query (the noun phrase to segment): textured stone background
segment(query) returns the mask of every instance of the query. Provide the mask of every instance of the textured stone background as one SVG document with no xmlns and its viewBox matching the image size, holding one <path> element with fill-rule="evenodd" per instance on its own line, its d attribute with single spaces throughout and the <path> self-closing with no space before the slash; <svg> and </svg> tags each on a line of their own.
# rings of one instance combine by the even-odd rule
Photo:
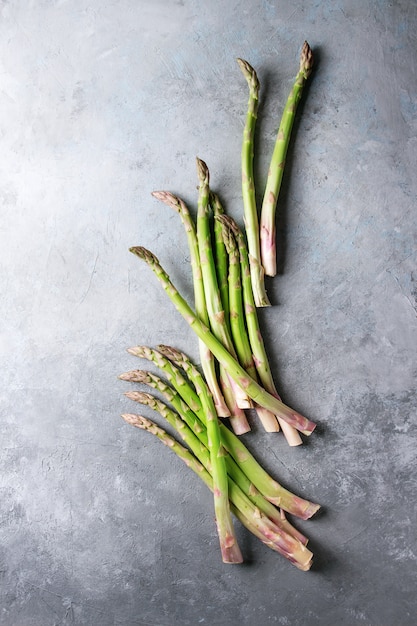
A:
<svg viewBox="0 0 417 626">
<path fill-rule="evenodd" d="M 1 317 L 0 624 L 7 626 L 123 626 L 329 625 L 403 626 L 416 624 L 416 308 L 417 4 L 408 0 L 319 0 L 209 0 L 17 1 L 0 3 L 0 79 Z M 300 494 L 323 503 L 325 514 L 302 524 L 317 558 L 313 570 L 303 574 L 237 526 L 247 564 L 233 567 L 221 564 L 214 526 L 211 495 L 159 442 L 123 423 L 118 414 L 135 409 L 122 394 L 128 387 L 115 376 L 140 364 L 124 351 L 129 345 L 171 343 L 198 358 L 196 339 L 165 297 L 148 268 L 128 253 L 128 246 L 142 244 L 154 250 L 187 298 L 192 293 L 186 240 L 178 216 L 149 196 L 152 190 L 168 188 L 196 206 L 195 155 L 208 161 L 213 187 L 221 193 L 230 214 L 241 221 L 239 153 L 248 90 L 234 59 L 246 57 L 258 70 L 262 88 L 257 137 L 257 178 L 262 187 L 281 111 L 297 67 L 300 47 L 306 37 L 317 53 L 317 68 L 299 113 L 285 178 L 279 218 L 280 275 L 267 284 L 274 306 L 259 313 L 277 381 L 284 399 L 320 424 L 304 447 L 290 450 L 279 435 L 266 435 L 255 423 L 244 441 L 275 476 Z"/>
</svg>

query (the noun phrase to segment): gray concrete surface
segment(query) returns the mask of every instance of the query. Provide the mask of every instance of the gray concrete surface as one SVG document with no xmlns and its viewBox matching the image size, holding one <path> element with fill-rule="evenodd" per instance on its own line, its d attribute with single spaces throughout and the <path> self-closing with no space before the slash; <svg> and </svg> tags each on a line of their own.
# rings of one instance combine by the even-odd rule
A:
<svg viewBox="0 0 417 626">
<path fill-rule="evenodd" d="M 0 66 L 1 323 L 0 624 L 7 626 L 146 626 L 321 625 L 407 626 L 416 624 L 416 311 L 417 3 L 409 1 L 210 0 L 18 1 L 0 3 Z M 124 350 L 134 344 L 172 343 L 198 359 L 196 339 L 165 297 L 148 269 L 127 252 L 130 245 L 146 245 L 158 255 L 183 293 L 191 299 L 192 290 L 186 241 L 178 216 L 149 196 L 152 190 L 169 188 L 196 206 L 196 154 L 210 166 L 213 187 L 221 194 L 231 215 L 241 221 L 239 154 L 247 90 L 234 59 L 247 58 L 258 70 L 262 88 L 257 137 L 257 180 L 262 187 L 282 107 L 297 67 L 298 52 L 305 37 L 313 47 L 319 62 L 297 120 L 279 213 L 280 273 L 267 287 L 275 306 L 259 314 L 277 382 L 284 399 L 320 424 L 304 447 L 290 450 L 279 435 L 266 435 L 256 423 L 244 440 L 266 467 L 288 487 L 323 504 L 324 515 L 299 525 L 309 535 L 316 560 L 310 573 L 302 573 L 236 525 L 246 565 L 228 567 L 220 562 L 210 493 L 159 442 L 123 423 L 118 414 L 135 409 L 122 394 L 128 387 L 115 376 L 140 364 Z"/>
</svg>

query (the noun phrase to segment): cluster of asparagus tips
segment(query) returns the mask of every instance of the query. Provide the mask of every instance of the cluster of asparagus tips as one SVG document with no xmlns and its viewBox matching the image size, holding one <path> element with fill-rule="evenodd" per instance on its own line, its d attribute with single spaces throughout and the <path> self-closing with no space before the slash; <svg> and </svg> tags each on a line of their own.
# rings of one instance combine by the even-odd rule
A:
<svg viewBox="0 0 417 626">
<path fill-rule="evenodd" d="M 122 416 L 126 421 L 155 435 L 178 455 L 207 485 L 213 493 L 215 513 L 222 557 L 225 563 L 242 563 L 242 555 L 237 542 L 231 517 L 231 512 L 255 535 L 266 545 L 284 556 L 300 569 L 306 571 L 311 567 L 313 555 L 307 547 L 308 539 L 286 519 L 285 511 L 304 519 L 310 518 L 319 509 L 318 505 L 298 497 L 284 488 L 266 473 L 233 432 L 217 421 L 209 390 L 201 374 L 188 357 L 179 351 L 167 346 L 159 346 L 157 350 L 139 346 L 128 350 L 134 355 L 151 361 L 162 369 L 167 377 L 166 381 L 153 373 L 142 370 L 134 370 L 119 377 L 126 381 L 145 384 L 161 393 L 169 405 L 148 393 L 140 391 L 129 391 L 125 395 L 134 401 L 152 408 L 165 418 L 178 434 L 186 448 L 159 426 L 147 418 L 129 413 Z"/>
</svg>

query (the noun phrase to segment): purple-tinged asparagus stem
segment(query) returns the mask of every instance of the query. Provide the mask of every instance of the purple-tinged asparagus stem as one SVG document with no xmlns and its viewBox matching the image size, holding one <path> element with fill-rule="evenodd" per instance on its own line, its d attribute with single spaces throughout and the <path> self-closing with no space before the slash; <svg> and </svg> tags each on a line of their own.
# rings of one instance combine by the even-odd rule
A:
<svg viewBox="0 0 417 626">
<path fill-rule="evenodd" d="M 313 65 L 313 54 L 307 42 L 304 42 L 300 58 L 300 68 L 291 91 L 289 95 L 283 112 L 269 169 L 262 205 L 260 223 L 260 233 L 262 264 L 267 275 L 276 276 L 276 228 L 275 219 L 276 207 L 282 181 L 286 158 L 297 107 L 300 100 L 304 86 L 311 73 Z"/>
<path fill-rule="evenodd" d="M 177 431 L 193 452 L 200 460 L 205 459 L 205 463 L 209 467 L 213 480 L 214 506 L 218 533 L 223 563 L 241 563 L 243 559 L 237 541 L 230 513 L 228 479 L 224 455 L 221 448 L 220 437 L 218 429 L 217 416 L 214 410 L 214 403 L 210 413 L 208 413 L 206 422 L 208 443 L 208 450 L 182 419 L 163 402 L 146 393 L 134 391 L 125 393 L 128 398 L 146 405 L 159 412 Z"/>
<path fill-rule="evenodd" d="M 216 358 L 225 368 L 230 377 L 240 386 L 244 389 L 248 396 L 254 401 L 265 408 L 270 410 L 276 415 L 305 434 L 310 435 L 317 425 L 289 407 L 268 392 L 255 381 L 251 379 L 237 361 L 201 321 L 175 287 L 162 267 L 154 254 L 142 247 L 133 247 L 129 250 L 148 264 L 157 277 L 171 301 L 193 330 L 206 344 Z"/>
<path fill-rule="evenodd" d="M 290 562 L 303 571 L 310 569 L 313 555 L 297 538 L 278 528 L 256 508 L 233 481 L 229 480 L 229 488 L 233 511 L 247 528 L 257 536 L 269 547 L 286 557 Z M 150 420 L 134 414 L 123 414 L 122 416 L 126 421 L 134 426 L 147 430 L 158 437 L 163 443 L 169 447 L 194 471 L 201 477 L 215 495 L 215 490 L 213 480 L 209 481 L 210 472 L 208 462 L 209 455 L 201 451 L 196 458 L 165 431 Z M 188 427 L 184 427 L 184 440 L 188 443 L 188 439 L 192 434 Z"/>
<path fill-rule="evenodd" d="M 254 358 L 255 366 L 262 385 L 268 392 L 279 400 L 280 398 L 276 389 L 264 344 L 260 328 L 256 309 L 251 289 L 250 272 L 247 249 L 243 234 L 234 220 L 227 216 L 222 216 L 217 219 L 222 223 L 225 232 L 233 234 L 239 248 L 242 278 L 243 296 L 245 307 L 246 319 L 250 343 Z M 277 417 L 285 437 L 290 446 L 297 446 L 302 444 L 301 437 L 295 428 L 287 423 L 277 414 Z"/>
<path fill-rule="evenodd" d="M 191 409 L 178 392 L 165 381 L 153 373 L 141 370 L 134 370 L 118 376 L 122 380 L 135 383 L 142 383 L 160 392 L 166 401 L 170 403 L 181 418 L 193 432 L 204 446 L 208 448 L 208 442 L 206 426 Z M 279 510 L 260 493 L 230 454 L 226 454 L 225 458 L 228 474 L 241 490 L 253 503 L 262 512 L 282 530 L 288 533 L 307 546 L 308 539 L 287 521 L 283 509 Z M 133 399 L 136 397 L 128 395 Z"/>
<path fill-rule="evenodd" d="M 196 312 L 199 318 L 208 326 L 209 322 L 208 314 L 205 302 L 205 297 L 196 230 L 195 225 L 185 202 L 181 199 L 169 192 L 163 191 L 157 191 L 152 193 L 155 198 L 161 201 L 179 213 L 186 232 L 190 254 L 194 289 L 194 296 Z M 201 363 L 206 380 L 213 396 L 217 414 L 220 417 L 230 417 L 230 411 L 223 396 L 218 382 L 214 358 L 210 351 L 201 339 L 199 339 L 199 350 Z"/>
<path fill-rule="evenodd" d="M 266 293 L 264 279 L 264 270 L 261 261 L 259 224 L 256 200 L 253 168 L 254 152 L 254 136 L 258 110 L 259 82 L 257 75 L 253 67 L 245 60 L 237 59 L 239 66 L 247 82 L 249 89 L 249 96 L 248 107 L 244 129 L 241 156 L 242 184 L 242 194 L 246 232 L 250 254 L 251 280 L 254 298 L 257 306 L 269 306 L 270 304 Z"/>
<path fill-rule="evenodd" d="M 247 500 L 239 494 L 238 490 L 234 489 L 234 499 L 238 501 L 239 507 L 231 501 L 230 507 L 233 513 L 245 527 L 262 541 L 265 545 L 286 557 L 290 562 L 303 571 L 307 571 L 312 565 L 312 554 L 301 542 L 297 543 L 297 538 L 287 534 L 283 531 L 275 532 L 269 528 L 268 522 L 264 524 L 256 508 L 251 507 Z M 147 418 L 134 414 L 122 414 L 123 419 L 128 423 L 136 427 L 147 431 L 156 436 L 168 447 L 192 470 L 201 478 L 211 491 L 213 491 L 213 483 L 212 476 L 203 464 L 188 450 L 156 424 Z"/>
<path fill-rule="evenodd" d="M 318 505 L 298 497 L 282 487 L 278 482 L 271 478 L 257 462 L 240 440 L 221 423 L 220 428 L 223 445 L 260 492 L 271 502 L 288 512 L 304 519 L 311 517 L 320 507 Z M 201 379 L 197 385 L 201 386 L 205 383 L 195 366 L 185 354 L 170 346 L 159 346 L 158 351 L 187 373 L 190 380 L 194 383 L 194 379 Z M 191 391 L 189 396 L 191 405 L 198 406 L 198 396 Z M 196 409 L 197 415 L 204 424 L 204 410 Z M 179 386 L 177 390 L 180 394 L 184 393 L 184 386 Z M 175 376 L 173 379 L 175 387 Z"/>
<path fill-rule="evenodd" d="M 228 328 L 218 286 L 214 259 L 209 217 L 210 201 L 209 171 L 205 162 L 198 158 L 196 159 L 199 182 L 197 223 L 197 236 L 206 303 L 210 325 L 213 334 L 231 355 L 236 356 Z M 251 403 L 246 393 L 229 375 L 226 370 L 225 375 L 229 376 L 231 385 L 236 397 L 237 405 L 241 408 L 251 408 Z M 222 375 L 222 363 L 220 372 Z"/>
</svg>

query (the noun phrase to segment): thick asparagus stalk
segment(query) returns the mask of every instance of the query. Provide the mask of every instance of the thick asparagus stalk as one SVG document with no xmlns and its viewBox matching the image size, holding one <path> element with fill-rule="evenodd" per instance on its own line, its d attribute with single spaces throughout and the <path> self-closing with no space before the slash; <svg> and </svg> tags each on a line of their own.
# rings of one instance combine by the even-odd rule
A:
<svg viewBox="0 0 417 626">
<path fill-rule="evenodd" d="M 300 68 L 284 108 L 270 164 L 262 205 L 260 221 L 260 232 L 262 264 L 267 275 L 276 276 L 276 226 L 275 221 L 276 207 L 284 170 L 287 151 L 289 144 L 297 107 L 300 100 L 304 86 L 311 73 L 313 65 L 313 53 L 307 42 L 304 42 L 300 58 Z"/>
<path fill-rule="evenodd" d="M 166 191 L 155 191 L 152 195 L 179 213 L 186 232 L 190 254 L 194 289 L 194 295 L 196 312 L 199 318 L 207 325 L 209 325 L 209 321 L 207 309 L 205 301 L 205 297 L 196 230 L 188 208 L 183 200 Z M 217 414 L 221 417 L 226 417 L 230 416 L 230 411 L 226 403 L 218 383 L 215 361 L 212 354 L 203 341 L 199 338 L 199 348 L 201 364 L 208 384 L 213 396 Z"/>
<path fill-rule="evenodd" d="M 264 270 L 261 261 L 259 223 L 256 202 L 253 166 L 254 154 L 254 136 L 258 110 L 259 82 L 257 75 L 253 67 L 245 60 L 237 59 L 239 66 L 249 86 L 249 96 L 248 107 L 244 129 L 241 155 L 242 185 L 242 194 L 246 232 L 250 256 L 251 278 L 254 297 L 257 306 L 269 306 L 270 304 L 266 293 L 264 279 Z"/>
<path fill-rule="evenodd" d="M 229 291 L 230 323 L 232 335 L 239 361 L 246 371 L 253 379 L 257 380 L 257 373 L 253 358 L 252 351 L 247 331 L 243 307 L 240 254 L 232 231 L 224 226 L 222 219 L 223 215 L 218 215 L 216 218 L 216 223 L 221 230 L 229 257 Z M 279 431 L 279 424 L 274 414 L 262 407 L 256 406 L 255 408 L 259 418 L 267 432 L 275 432 Z M 253 302 L 253 296 L 251 291 L 252 300 Z"/>
<path fill-rule="evenodd" d="M 251 399 L 272 412 L 306 435 L 310 435 L 317 425 L 292 409 L 270 394 L 255 381 L 251 379 L 239 363 L 201 321 L 172 283 L 154 254 L 142 247 L 133 247 L 129 250 L 148 264 L 157 277 L 171 301 L 193 330 L 205 343 L 219 362 L 223 365 L 229 375 L 247 394 Z"/>
<path fill-rule="evenodd" d="M 177 431 L 193 452 L 205 465 L 206 469 L 210 469 L 213 481 L 214 507 L 223 563 L 241 563 L 243 559 L 236 537 L 230 513 L 228 486 L 228 478 L 224 454 L 221 447 L 217 418 L 213 403 L 208 412 L 206 422 L 208 445 L 208 450 L 180 417 L 165 404 L 151 395 L 146 393 L 134 391 L 124 394 L 133 400 L 149 406 L 160 413 Z"/>
<path fill-rule="evenodd" d="M 139 370 L 134 370 L 118 376 L 125 381 L 145 384 L 160 392 L 171 405 L 204 446 L 208 449 L 208 440 L 206 426 L 191 409 L 178 392 L 158 376 L 150 372 Z M 251 501 L 262 512 L 281 529 L 295 537 L 305 545 L 307 544 L 307 538 L 286 520 L 282 510 L 280 511 L 259 492 L 231 455 L 227 453 L 225 460 L 228 474 Z M 136 396 L 132 392 L 125 395 L 135 400 Z"/>
<path fill-rule="evenodd" d="M 308 571 L 311 567 L 313 555 L 303 544 L 294 537 L 282 531 L 277 533 L 266 518 L 255 509 L 241 491 L 231 482 L 231 509 L 244 526 L 260 539 L 266 545 L 284 556 L 297 567 L 303 571 Z M 146 430 L 158 437 L 161 441 L 181 458 L 206 484 L 214 492 L 212 477 L 206 467 L 185 448 L 152 421 L 136 414 L 123 414 L 122 416 L 125 421 L 136 427 Z"/>
<path fill-rule="evenodd" d="M 279 400 L 281 399 L 276 389 L 264 344 L 260 328 L 256 309 L 251 288 L 250 273 L 247 249 L 243 234 L 234 220 L 227 216 L 222 216 L 217 219 L 223 224 L 225 235 L 232 233 L 235 236 L 239 250 L 241 267 L 242 278 L 243 296 L 245 305 L 246 319 L 250 343 L 254 358 L 255 366 L 262 385 L 268 392 Z M 292 446 L 296 446 L 302 444 L 301 437 L 295 428 L 287 423 L 277 414 L 277 418 L 288 443 Z"/>
<path fill-rule="evenodd" d="M 230 354 L 236 356 L 228 328 L 218 286 L 210 229 L 209 211 L 210 205 L 209 171 L 205 162 L 198 158 L 196 159 L 199 182 L 197 223 L 197 236 L 206 303 L 211 329 L 213 333 Z M 230 383 L 235 394 L 237 405 L 241 408 L 251 408 L 251 403 L 245 391 L 235 383 L 233 379 L 225 372 L 230 379 Z"/>
</svg>

